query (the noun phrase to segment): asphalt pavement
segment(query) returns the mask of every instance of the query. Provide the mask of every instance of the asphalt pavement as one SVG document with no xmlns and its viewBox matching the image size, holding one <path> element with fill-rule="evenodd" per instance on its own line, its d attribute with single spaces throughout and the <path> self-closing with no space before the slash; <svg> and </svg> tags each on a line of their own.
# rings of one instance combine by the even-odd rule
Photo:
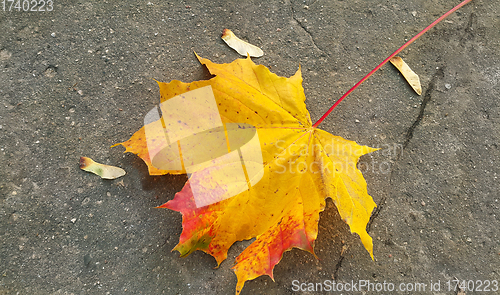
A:
<svg viewBox="0 0 500 295">
<path fill-rule="evenodd" d="M 143 125 L 144 115 L 160 101 L 156 80 L 190 82 L 211 77 L 192 52 L 218 63 L 227 63 L 241 57 L 219 38 L 225 27 L 264 50 L 264 56 L 253 60 L 282 76 L 292 76 L 301 65 L 308 108 L 314 122 L 346 91 L 388 55 L 460 1 L 342 0 L 196 1 L 47 1 L 41 12 L 42 1 L 28 1 L 34 11 L 23 11 L 26 3 L 6 1 L 0 14 L 0 257 L 0 294 L 235 294 L 236 277 L 231 269 L 234 259 L 249 242 L 235 243 L 219 269 L 211 256 L 198 251 L 183 259 L 173 249 L 182 230 L 180 213 L 154 208 L 173 198 L 186 182 L 187 176 L 149 176 L 143 162 L 133 154 L 123 154 L 123 148 L 109 146 L 126 140 Z M 321 216 L 315 250 L 319 260 L 306 252 L 295 249 L 286 253 L 274 272 L 275 281 L 265 276 L 246 283 L 242 294 L 322 294 L 334 285 L 344 289 L 331 294 L 458 294 L 457 280 L 467 294 L 500 294 L 500 180 L 500 1 L 472 0 L 399 54 L 421 78 L 423 95 L 417 96 L 391 64 L 386 65 L 355 91 L 319 126 L 326 131 L 381 150 L 361 158 L 359 165 L 368 183 L 368 189 L 378 206 L 368 227 L 374 242 L 374 261 L 338 215 L 331 200 Z M 81 155 L 127 170 L 127 175 L 117 180 L 103 180 L 78 168 Z M 370 286 L 386 290 L 366 292 Z"/>
</svg>

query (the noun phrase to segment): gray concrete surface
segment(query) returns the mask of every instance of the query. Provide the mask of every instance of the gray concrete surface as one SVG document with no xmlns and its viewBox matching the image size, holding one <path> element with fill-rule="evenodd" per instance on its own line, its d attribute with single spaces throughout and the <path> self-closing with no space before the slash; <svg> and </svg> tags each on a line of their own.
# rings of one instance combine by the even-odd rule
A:
<svg viewBox="0 0 500 295">
<path fill-rule="evenodd" d="M 208 77 L 207 72 L 197 61 L 192 51 L 221 64 L 239 57 L 218 38 L 225 27 L 264 49 L 265 56 L 254 60 L 282 76 L 290 76 L 302 65 L 307 103 L 313 119 L 318 119 L 338 97 L 393 51 L 459 1 L 401 0 L 348 1 L 332 0 L 206 1 L 54 1 L 53 12 L 0 11 L 0 294 L 233 294 L 237 279 L 231 270 L 233 258 L 244 248 L 245 242 L 233 246 L 227 259 L 218 270 L 213 258 L 199 251 L 184 259 L 172 252 L 181 231 L 181 216 L 176 212 L 152 208 L 171 199 L 187 179 L 182 176 L 149 177 L 141 159 L 108 146 L 125 140 L 141 127 L 144 115 L 160 100 L 154 79 L 165 81 L 176 79 L 188 82 Z M 400 54 L 421 77 L 424 95 L 418 97 L 391 65 L 386 65 L 338 107 L 319 127 L 362 144 L 385 148 L 360 160 L 369 191 L 379 206 L 368 229 L 374 240 L 375 261 L 371 260 L 356 236 L 351 235 L 330 202 L 322 215 L 316 249 L 319 260 L 300 250 L 288 251 L 275 269 L 275 282 L 266 276 L 246 283 L 242 294 L 295 294 L 292 282 L 319 283 L 333 278 L 342 283 L 361 280 L 384 283 L 427 283 L 426 292 L 372 292 L 367 294 L 458 294 L 447 290 L 446 281 L 455 279 L 479 281 L 500 280 L 499 168 L 500 160 L 500 43 L 499 1 L 474 0 Z M 127 169 L 128 175 L 115 181 L 103 180 L 78 168 L 80 155 Z M 430 282 L 440 282 L 440 291 L 430 292 Z M 466 294 L 500 294 L 500 290 L 483 293 L 467 290 Z M 366 294 L 360 291 L 342 294 Z"/>
</svg>

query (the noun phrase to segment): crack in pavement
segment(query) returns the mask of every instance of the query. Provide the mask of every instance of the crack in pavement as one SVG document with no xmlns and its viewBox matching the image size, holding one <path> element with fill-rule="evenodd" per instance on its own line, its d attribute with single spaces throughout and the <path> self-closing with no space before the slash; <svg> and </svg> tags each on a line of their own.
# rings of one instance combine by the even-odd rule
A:
<svg viewBox="0 0 500 295">
<path fill-rule="evenodd" d="M 477 23 L 477 17 L 475 13 L 471 13 L 468 21 L 466 26 L 463 30 L 464 32 L 460 38 L 459 43 L 463 46 L 464 46 L 466 41 L 475 37 L 474 28 L 474 27 Z"/>
<path fill-rule="evenodd" d="M 403 144 L 403 150 L 405 149 L 413 137 L 413 133 L 416 128 L 420 123 L 424 116 L 425 109 L 428 103 L 431 99 L 432 93 L 436 87 L 436 81 L 444 76 L 444 67 L 440 67 L 433 76 L 425 93 L 424 98 L 421 105 L 419 113 L 417 117 L 413 123 L 408 129 L 405 136 L 405 140 Z M 386 202 L 387 196 L 383 196 L 377 206 L 373 212 L 367 225 L 367 232 L 369 232 L 371 228 L 372 223 L 378 216 L 380 212 L 383 208 Z M 389 187 L 392 187 L 392 184 L 394 169 L 392 169 L 389 178 Z M 397 163 L 402 153 L 399 153 L 393 163 Z"/>
<path fill-rule="evenodd" d="M 431 100 L 431 96 L 436 87 L 436 81 L 440 78 L 444 78 L 444 71 L 445 67 L 442 67 L 437 70 L 433 76 L 425 93 L 419 113 L 417 117 L 413 123 L 408 129 L 405 136 L 405 140 L 403 144 L 403 149 L 404 151 L 413 137 L 413 134 L 416 128 L 420 123 L 424 116 L 424 112 L 428 102 Z M 473 28 L 477 22 L 477 17 L 473 12 L 471 14 L 465 28 L 463 30 L 465 31 L 464 35 L 460 38 L 460 43 L 463 45 L 467 37 L 473 36 Z M 375 218 L 377 218 L 380 212 L 383 208 L 386 202 L 387 196 L 383 196 L 377 206 L 373 212 L 367 225 L 367 232 L 369 232 L 372 224 Z M 389 177 L 389 188 L 392 187 L 392 183 L 394 170 L 393 168 Z M 394 164 L 398 163 L 400 156 L 403 154 L 401 153 L 397 155 Z"/>
<path fill-rule="evenodd" d="M 419 113 L 416 119 L 413 124 L 409 127 L 405 136 L 405 140 L 403 144 L 403 150 L 406 148 L 413 137 L 413 134 L 415 129 L 420 123 L 424 116 L 424 112 L 428 102 L 431 100 L 431 95 L 435 88 L 436 81 L 439 77 L 443 77 L 444 75 L 444 67 L 440 67 L 436 72 L 432 78 L 426 91 L 421 105 Z"/>
<path fill-rule="evenodd" d="M 415 130 L 422 120 L 424 116 L 425 108 L 432 97 L 432 93 L 436 88 L 436 83 L 438 79 L 444 77 L 444 71 L 445 67 L 444 66 L 437 69 L 430 82 L 426 91 L 417 117 L 407 131 L 403 145 L 403 150 L 405 150 L 412 138 Z M 388 195 L 384 195 L 380 200 L 378 205 L 372 213 L 366 228 L 366 232 L 370 232 L 373 221 L 378 217 L 380 212 L 385 206 Z M 460 43 L 463 44 L 466 37 L 470 37 L 472 35 L 473 27 L 476 22 L 476 16 L 473 12 L 469 19 L 465 32 L 464 36 L 460 39 Z M 335 267 L 334 277 L 335 281 L 344 258 L 342 254 Z M 392 183 L 393 179 L 394 169 L 392 169 L 389 178 L 389 194 L 391 194 Z M 402 153 L 398 153 L 394 161 L 394 167 L 398 162 Z"/>
<path fill-rule="evenodd" d="M 341 266 L 343 260 L 345 256 L 343 255 L 345 254 L 341 254 L 341 255 L 339 259 L 339 260 L 335 266 L 334 273 L 333 271 L 333 276 L 334 280 L 337 280 L 338 278 L 338 273 Z"/>
<path fill-rule="evenodd" d="M 367 233 L 370 232 L 372 223 L 376 219 L 386 203 L 387 195 L 382 196 L 382 197 L 372 213 L 368 222 L 367 225 L 366 229 Z M 391 169 L 391 170 L 389 178 L 389 191 L 392 186 L 392 181 L 393 177 L 394 169 Z M 401 154 L 400 155 L 399 153 L 394 162 L 395 165 L 397 161 L 398 161 Z"/>
<path fill-rule="evenodd" d="M 291 1 L 286 1 L 289 3 L 291 10 L 291 14 L 292 18 L 308 35 L 313 45 L 317 50 L 321 52 L 321 54 L 325 56 L 329 56 L 325 51 L 320 48 L 319 47 L 316 43 L 314 39 L 312 34 L 303 23 L 296 18 L 294 9 Z"/>
</svg>

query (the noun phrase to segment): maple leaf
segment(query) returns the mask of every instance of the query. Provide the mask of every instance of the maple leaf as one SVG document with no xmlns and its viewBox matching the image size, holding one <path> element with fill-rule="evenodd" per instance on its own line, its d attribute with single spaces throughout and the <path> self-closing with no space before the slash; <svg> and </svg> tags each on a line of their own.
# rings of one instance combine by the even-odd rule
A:
<svg viewBox="0 0 500 295">
<path fill-rule="evenodd" d="M 158 82 L 162 104 L 178 99 L 186 104 L 173 103 L 162 106 L 162 117 L 155 115 L 127 141 L 122 143 L 127 152 L 135 153 L 145 161 L 151 175 L 189 173 L 190 177 L 182 190 L 175 195 L 174 199 L 158 207 L 179 211 L 183 218 L 183 231 L 175 249 L 184 257 L 198 249 L 213 256 L 219 265 L 227 256 L 227 251 L 234 242 L 256 238 L 237 258 L 233 268 L 238 278 L 236 293 L 240 292 L 245 282 L 264 274 L 273 278 L 273 268 L 281 259 L 284 252 L 296 247 L 313 253 L 314 245 L 318 231 L 319 213 L 325 209 L 325 199 L 329 197 L 333 200 L 343 220 L 349 225 L 351 232 L 358 234 L 365 248 L 373 258 L 372 239 L 366 231 L 366 226 L 376 205 L 367 192 L 367 185 L 361 173 L 356 166 L 359 157 L 376 150 L 336 136 L 313 126 L 306 106 L 300 68 L 291 78 L 279 77 L 264 66 L 254 64 L 250 58 L 236 60 L 229 64 L 217 64 L 198 56 L 199 61 L 216 77 L 209 80 L 186 83 L 175 81 L 168 83 Z M 212 95 L 224 129 L 233 124 L 242 130 L 251 125 L 258 136 L 261 166 L 244 162 L 243 166 L 247 169 L 244 183 L 231 184 L 234 169 L 223 172 L 225 166 L 230 166 L 240 159 L 219 165 L 214 160 L 204 161 L 209 164 L 188 166 L 204 157 L 204 153 L 212 153 L 214 144 L 199 135 L 188 137 L 200 124 L 181 121 L 178 116 L 206 118 L 210 113 L 197 114 L 196 105 L 189 103 L 188 94 L 198 91 L 195 101 L 202 91 L 205 95 Z M 183 127 L 169 136 L 174 140 L 167 143 L 162 138 L 175 120 Z M 234 151 L 232 142 L 226 148 L 226 152 Z M 175 163 L 179 153 L 183 163 Z"/>
</svg>

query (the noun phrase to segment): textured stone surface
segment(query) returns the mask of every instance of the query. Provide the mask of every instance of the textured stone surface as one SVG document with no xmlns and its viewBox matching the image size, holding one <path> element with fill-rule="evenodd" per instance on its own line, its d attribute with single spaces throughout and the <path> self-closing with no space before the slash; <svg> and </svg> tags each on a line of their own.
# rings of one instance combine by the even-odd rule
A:
<svg viewBox="0 0 500 295">
<path fill-rule="evenodd" d="M 291 76 L 301 64 L 308 106 L 315 121 L 332 103 L 388 55 L 458 2 L 412 1 L 199 1 L 55 1 L 53 12 L 2 11 L 0 15 L 0 263 L 0 294 L 233 294 L 237 279 L 231 270 L 233 258 L 244 248 L 245 242 L 234 245 L 227 259 L 218 270 L 213 258 L 199 251 L 184 259 L 172 252 L 182 228 L 179 213 L 153 208 L 171 199 L 184 183 L 186 176 L 149 177 L 141 160 L 109 145 L 125 140 L 143 124 L 144 115 L 160 100 L 155 81 L 181 80 L 187 82 L 209 77 L 206 71 L 197 61 L 192 51 L 217 63 L 228 62 L 240 57 L 219 38 L 224 27 L 263 49 L 265 56 L 254 60 L 280 75 Z M 319 127 L 362 144 L 385 149 L 361 159 L 360 166 L 367 180 L 369 192 L 379 206 L 369 227 L 374 240 L 375 261 L 371 260 L 356 236 L 351 235 L 330 202 L 321 219 L 316 249 L 319 261 L 304 251 L 294 250 L 286 253 L 275 271 L 276 283 L 266 276 L 247 283 L 242 294 L 294 294 L 292 281 L 317 284 L 334 278 L 343 283 L 367 279 L 371 282 L 413 283 L 441 283 L 441 294 L 448 294 L 446 280 L 500 280 L 499 173 L 500 96 L 499 1 L 475 0 L 437 26 L 400 54 L 421 78 L 424 94 L 418 97 L 391 65 L 385 66 L 354 92 Z M 79 156 L 88 156 L 99 162 L 123 167 L 128 173 L 125 177 L 108 182 L 78 169 Z"/>
</svg>

